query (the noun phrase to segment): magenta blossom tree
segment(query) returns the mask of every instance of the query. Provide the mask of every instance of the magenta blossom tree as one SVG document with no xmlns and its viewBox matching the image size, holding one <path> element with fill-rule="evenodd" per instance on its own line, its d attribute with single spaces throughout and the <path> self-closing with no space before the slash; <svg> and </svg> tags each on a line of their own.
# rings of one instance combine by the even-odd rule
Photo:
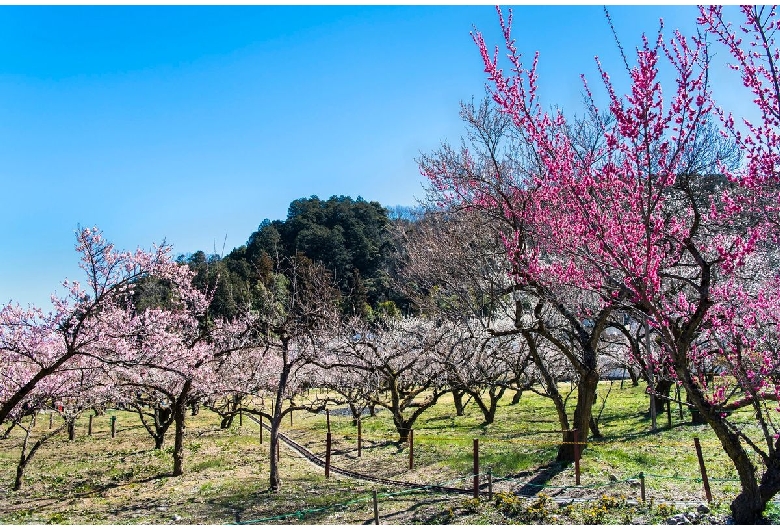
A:
<svg viewBox="0 0 780 530">
<path fill-rule="evenodd" d="M 510 118 L 533 157 L 523 173 L 516 172 L 509 181 L 501 174 L 503 196 L 483 192 L 483 182 L 462 181 L 454 192 L 478 204 L 502 208 L 517 222 L 514 230 L 503 233 L 516 276 L 527 282 L 561 283 L 593 294 L 600 302 L 599 315 L 612 306 L 631 312 L 659 338 L 658 364 L 668 366 L 736 466 L 743 489 L 731 505 L 735 522 L 750 523 L 758 521 L 768 499 L 780 490 L 780 462 L 771 443 L 763 459 L 766 470 L 759 479 L 747 449 L 756 443 L 752 435 L 729 420 L 720 394 L 713 391 L 700 369 L 719 365 L 740 335 L 726 324 L 735 302 L 730 295 L 756 271 L 749 263 L 768 259 L 765 249 L 773 236 L 772 224 L 776 193 L 775 153 L 777 122 L 772 91 L 778 93 L 774 64 L 777 57 L 770 34 L 777 27 L 773 10 L 757 17 L 758 9 L 744 9 L 748 15 L 747 32 L 755 36 L 756 46 L 747 46 L 731 34 L 718 9 L 703 9 L 700 22 L 723 41 L 739 60 L 763 117 L 762 125 L 745 124 L 749 135 L 733 132 L 748 161 L 734 174 L 707 140 L 708 126 L 716 112 L 709 85 L 709 52 L 701 36 L 687 37 L 676 31 L 667 39 L 660 30 L 655 39 L 645 38 L 629 71 L 630 93 L 620 97 L 606 71 L 599 67 L 607 99 L 606 110 L 600 111 L 586 82 L 599 139 L 592 150 L 582 150 L 573 140 L 570 123 L 561 112 L 544 112 L 538 100 L 537 54 L 531 67 L 526 67 L 511 35 L 511 22 L 498 13 L 510 65 L 507 73 L 499 66 L 498 49 L 492 55 L 480 33 L 473 36 L 480 50 L 494 100 Z M 761 393 L 740 386 L 736 392 L 755 404 Z M 661 87 L 660 68 L 666 68 L 676 77 L 671 86 Z M 725 373 L 739 381 L 741 372 L 733 362 L 725 364 Z M 708 336 L 715 331 L 719 342 L 725 346 L 712 349 Z M 746 296 L 759 301 L 757 291 L 745 287 Z M 432 175 L 434 186 L 450 184 Z M 733 118 L 724 118 L 727 130 L 733 127 Z M 700 154 L 709 154 L 709 163 L 701 164 Z M 487 174 L 483 179 L 489 183 L 499 176 Z"/>
</svg>

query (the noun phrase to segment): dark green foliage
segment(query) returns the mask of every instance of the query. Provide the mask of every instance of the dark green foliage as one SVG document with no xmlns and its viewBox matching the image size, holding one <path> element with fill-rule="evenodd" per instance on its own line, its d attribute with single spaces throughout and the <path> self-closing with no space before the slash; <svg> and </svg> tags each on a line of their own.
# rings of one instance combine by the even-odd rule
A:
<svg viewBox="0 0 780 530">
<path fill-rule="evenodd" d="M 208 256 L 201 251 L 179 258 L 180 262 L 186 262 L 199 273 L 195 281 L 203 289 L 214 290 L 214 299 L 210 308 L 211 317 L 232 317 L 252 306 L 257 307 L 261 302 L 259 286 L 266 285 L 283 261 L 295 256 L 304 256 L 321 265 L 331 273 L 342 294 L 342 309 L 344 313 L 357 315 L 370 320 L 381 305 L 380 313 L 395 313 L 399 309 L 408 310 L 409 301 L 393 288 L 391 277 L 394 266 L 394 243 L 390 234 L 390 221 L 387 210 L 375 201 L 368 202 L 360 197 L 354 200 L 347 196 L 334 196 L 325 201 L 313 196 L 295 200 L 289 206 L 287 219 L 283 221 L 265 219 L 244 245 L 235 249 L 222 259 L 215 255 Z"/>
<path fill-rule="evenodd" d="M 359 197 L 355 200 L 345 196 L 333 196 L 325 202 L 313 195 L 311 198 L 294 200 L 290 205 L 286 222 L 265 220 L 255 233 L 250 236 L 246 251 L 246 259 L 251 262 L 257 262 L 265 253 L 273 260 L 277 255 L 290 256 L 300 253 L 315 261 L 321 262 L 325 268 L 331 271 L 338 286 L 346 294 L 350 288 L 360 281 L 364 284 L 368 303 L 374 305 L 387 297 L 388 284 L 381 274 L 391 248 L 388 228 L 390 223 L 386 209 L 375 201 L 369 202 Z M 360 275 L 361 280 L 356 280 L 355 271 Z"/>
</svg>

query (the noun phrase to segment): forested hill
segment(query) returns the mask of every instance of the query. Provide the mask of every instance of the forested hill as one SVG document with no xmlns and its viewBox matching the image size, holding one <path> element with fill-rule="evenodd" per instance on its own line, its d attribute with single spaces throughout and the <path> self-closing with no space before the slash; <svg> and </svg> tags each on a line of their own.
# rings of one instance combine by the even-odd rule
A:
<svg viewBox="0 0 780 530">
<path fill-rule="evenodd" d="M 286 221 L 264 219 L 256 231 L 249 236 L 246 244 L 234 249 L 222 258 L 199 251 L 192 254 L 179 256 L 178 261 L 187 263 L 198 272 L 197 282 L 203 287 L 217 285 L 215 296 L 210 309 L 212 316 L 232 317 L 256 299 L 256 287 L 282 266 L 288 258 L 298 255 L 320 263 L 331 273 L 341 292 L 343 311 L 367 316 L 376 311 L 408 310 L 409 303 L 392 285 L 392 276 L 395 264 L 395 246 L 391 231 L 391 220 L 388 209 L 375 201 L 366 201 L 361 197 L 333 196 L 325 201 L 313 196 L 295 200 L 290 204 Z M 393 211 L 395 218 L 404 217 L 402 207 L 395 207 Z"/>
</svg>

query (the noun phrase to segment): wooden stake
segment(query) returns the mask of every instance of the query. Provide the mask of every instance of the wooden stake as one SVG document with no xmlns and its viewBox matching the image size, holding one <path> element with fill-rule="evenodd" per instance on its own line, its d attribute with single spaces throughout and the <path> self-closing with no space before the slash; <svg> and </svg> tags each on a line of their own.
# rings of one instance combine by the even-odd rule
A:
<svg viewBox="0 0 780 530">
<path fill-rule="evenodd" d="M 357 423 L 357 453 L 358 457 L 361 457 L 362 453 L 362 427 L 360 418 L 358 418 Z"/>
<path fill-rule="evenodd" d="M 112 416 L 111 419 L 111 437 L 114 438 L 115 438 L 116 432 L 116 416 Z"/>
<path fill-rule="evenodd" d="M 671 429 L 672 427 L 672 415 L 671 408 L 672 404 L 671 400 L 667 400 L 667 420 L 668 428 Z"/>
<path fill-rule="evenodd" d="M 49 429 L 51 430 L 53 427 L 53 412 L 50 413 L 49 422 Z"/>
<path fill-rule="evenodd" d="M 640 472 L 639 476 L 640 480 L 640 491 L 641 499 L 643 503 L 646 502 L 645 476 L 643 472 Z"/>
<path fill-rule="evenodd" d="M 573 432 L 574 447 L 575 469 L 575 484 L 580 486 L 580 456 L 579 433 L 578 429 L 574 429 Z"/>
<path fill-rule="evenodd" d="M 487 474 L 488 482 L 488 501 L 492 501 L 493 492 L 492 487 L 492 471 L 489 467 Z"/>
<path fill-rule="evenodd" d="M 260 440 L 260 445 L 264 444 L 263 443 L 263 419 L 261 415 L 260 420 Z"/>
<path fill-rule="evenodd" d="M 88 436 L 92 436 L 93 426 L 93 421 L 94 415 L 90 415 L 89 417 L 88 426 Z"/>
<path fill-rule="evenodd" d="M 408 434 L 409 446 L 409 468 L 411 471 L 414 467 L 414 437 L 413 433 L 414 433 L 413 429 L 410 429 Z"/>
<path fill-rule="evenodd" d="M 239 426 L 243 426 L 243 417 L 242 410 L 239 410 Z"/>
<path fill-rule="evenodd" d="M 379 515 L 378 511 L 377 492 L 375 488 L 372 491 L 373 510 L 374 512 L 374 523 L 375 525 L 379 525 Z"/>
<path fill-rule="evenodd" d="M 292 428 L 293 424 L 293 411 L 291 408 L 290 413 L 290 425 Z"/>
<path fill-rule="evenodd" d="M 331 454 L 332 440 L 332 436 L 329 431 L 326 435 L 326 444 L 325 467 L 325 477 L 329 479 L 330 471 Z"/>
<path fill-rule="evenodd" d="M 697 454 L 698 459 L 705 493 L 708 503 L 712 503 L 712 497 L 707 475 L 702 453 L 699 438 L 694 436 L 694 443 Z"/>
<path fill-rule="evenodd" d="M 477 500 L 479 497 L 479 444 L 478 439 L 473 439 L 473 497 Z"/>
</svg>

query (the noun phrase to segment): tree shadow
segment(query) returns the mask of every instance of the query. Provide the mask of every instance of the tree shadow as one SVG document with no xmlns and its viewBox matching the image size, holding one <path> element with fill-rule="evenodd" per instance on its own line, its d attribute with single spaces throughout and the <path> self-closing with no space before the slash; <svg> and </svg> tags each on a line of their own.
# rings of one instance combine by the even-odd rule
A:
<svg viewBox="0 0 780 530">
<path fill-rule="evenodd" d="M 414 514 L 419 508 L 436 504 L 448 498 L 447 496 L 436 496 L 417 501 L 409 507 L 392 512 L 383 514 L 381 508 L 381 503 L 379 506 L 379 512 L 380 524 L 385 519 L 393 517 L 399 517 L 410 513 Z M 421 520 L 414 520 L 402 523 L 397 523 L 387 522 L 384 524 L 411 524 L 415 523 L 430 524 L 438 524 L 440 523 L 437 518 L 440 514 L 436 513 Z M 373 517 L 361 524 L 373 524 Z"/>
<path fill-rule="evenodd" d="M 78 490 L 80 486 L 87 485 L 93 485 L 87 491 L 81 492 L 75 492 L 72 494 L 72 498 L 81 498 L 90 497 L 96 494 L 101 494 L 118 487 L 133 484 L 139 484 L 146 483 L 165 478 L 169 478 L 173 477 L 173 473 L 161 473 L 144 478 L 125 481 L 117 481 L 113 480 L 105 484 L 95 485 L 91 483 L 89 479 L 86 479 L 73 483 L 73 489 Z"/>
<path fill-rule="evenodd" d="M 514 475 L 510 475 L 509 478 L 515 479 L 519 478 L 528 479 L 528 481 L 513 493 L 520 496 L 533 497 L 545 489 L 548 482 L 563 471 L 567 466 L 566 462 L 553 461 L 549 463 L 541 466 L 532 471 L 525 471 Z"/>
</svg>

